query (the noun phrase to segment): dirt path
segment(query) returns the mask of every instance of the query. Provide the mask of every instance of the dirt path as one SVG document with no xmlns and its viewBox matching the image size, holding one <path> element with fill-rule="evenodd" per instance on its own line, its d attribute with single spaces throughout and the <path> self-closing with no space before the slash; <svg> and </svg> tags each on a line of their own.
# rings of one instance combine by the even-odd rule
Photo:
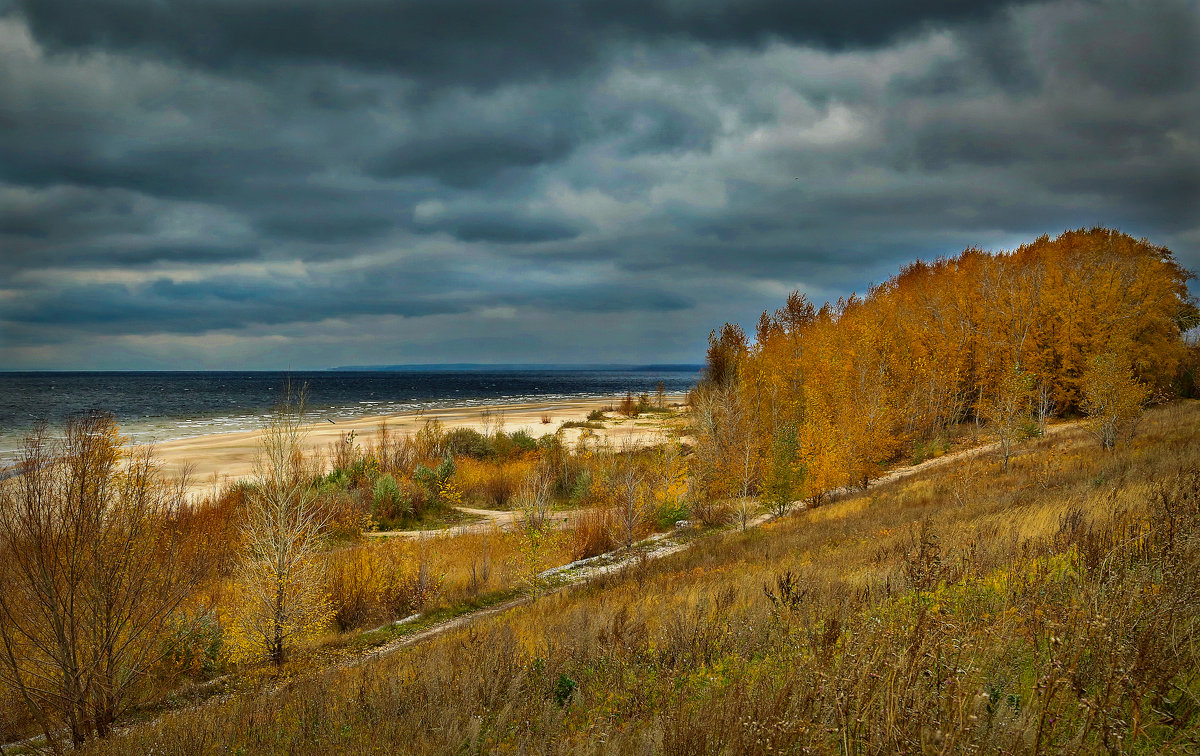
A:
<svg viewBox="0 0 1200 756">
<path fill-rule="evenodd" d="M 917 464 L 897 468 L 872 481 L 872 484 L 880 484 L 895 481 L 934 468 L 964 459 L 981 456 L 999 450 L 1000 446 L 999 442 L 993 442 L 946 454 Z M 1082 427 L 1084 421 L 1070 421 L 1046 426 L 1044 438 Z M 1023 448 L 1019 445 L 1014 445 L 1014 453 L 1019 453 Z"/>
<path fill-rule="evenodd" d="M 342 668 L 351 668 L 386 656 L 444 633 L 533 602 L 540 598 L 564 591 L 645 560 L 659 559 L 689 548 L 691 541 L 677 543 L 679 533 L 659 533 L 645 539 L 624 552 L 611 552 L 547 570 L 538 575 L 539 580 L 553 580 L 553 587 L 535 594 L 523 595 L 500 604 L 471 612 L 440 622 L 413 634 L 404 636 L 337 665 Z M 770 515 L 761 515 L 750 522 L 750 526 L 756 526 L 770 519 Z M 395 624 L 411 621 L 415 618 L 407 618 Z"/>
<path fill-rule="evenodd" d="M 483 520 L 439 529 L 415 530 L 400 530 L 369 532 L 363 534 L 371 538 L 384 538 L 395 537 L 414 539 L 462 535 L 467 534 L 489 532 L 496 528 L 509 529 L 519 522 L 524 514 L 518 510 L 492 510 L 457 507 L 457 511 L 483 518 Z M 570 510 L 557 510 L 550 513 L 548 519 L 551 526 L 559 529 L 569 527 L 571 522 L 583 514 L 592 511 L 592 508 L 579 508 Z"/>
</svg>

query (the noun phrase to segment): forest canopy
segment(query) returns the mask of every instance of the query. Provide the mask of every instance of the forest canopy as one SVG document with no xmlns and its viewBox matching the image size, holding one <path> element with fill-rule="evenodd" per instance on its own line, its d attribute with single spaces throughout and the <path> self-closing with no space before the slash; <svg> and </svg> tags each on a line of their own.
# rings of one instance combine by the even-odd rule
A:
<svg viewBox="0 0 1200 756">
<path fill-rule="evenodd" d="M 1018 433 L 1031 433 L 1050 416 L 1072 415 L 1096 406 L 1121 406 L 1196 392 L 1196 349 L 1184 336 L 1200 323 L 1200 313 L 1185 286 L 1191 277 L 1166 248 L 1104 227 L 1068 231 L 1053 239 L 1043 236 L 1010 252 L 989 253 L 973 247 L 954 257 L 912 263 L 862 297 L 854 295 L 817 307 L 801 292 L 794 292 L 778 310 L 762 314 L 752 341 L 738 326 L 728 324 L 710 334 L 706 376 L 695 395 L 700 449 L 710 448 L 717 463 L 703 483 L 714 493 L 743 496 L 784 479 L 795 482 L 797 497 L 815 497 L 843 485 L 866 485 L 884 462 L 943 438 L 949 429 L 968 420 L 991 428 L 1002 441 Z M 1120 418 L 1114 418 L 1107 448 L 1117 439 Z M 1124 392 L 1114 399 L 1099 394 Z"/>
</svg>

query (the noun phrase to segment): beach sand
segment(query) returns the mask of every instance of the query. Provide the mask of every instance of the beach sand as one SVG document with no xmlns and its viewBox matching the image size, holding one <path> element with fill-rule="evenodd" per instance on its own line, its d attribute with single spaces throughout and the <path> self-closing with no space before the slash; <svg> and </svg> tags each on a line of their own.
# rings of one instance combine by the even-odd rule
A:
<svg viewBox="0 0 1200 756">
<path fill-rule="evenodd" d="M 564 421 L 583 420 L 590 411 L 618 405 L 620 397 L 608 399 L 584 399 L 432 409 L 421 412 L 368 416 L 335 422 L 323 421 L 307 425 L 304 445 L 307 452 L 325 453 L 346 433 L 354 431 L 356 443 L 367 445 L 377 438 L 381 423 L 386 422 L 389 432 L 414 433 L 435 417 L 445 429 L 468 427 L 481 432 L 485 430 L 485 412 L 491 412 L 493 430 L 499 417 L 503 423 L 502 429 L 510 434 L 522 429 L 535 438 L 554 433 Z M 175 477 L 187 471 L 189 479 L 188 491 L 194 495 L 212 492 L 225 483 L 250 476 L 260 439 L 260 430 L 203 435 L 163 442 L 154 446 L 155 455 L 168 475 Z M 590 431 L 617 444 L 627 441 L 640 445 L 663 439 L 662 425 L 647 419 L 627 419 L 613 413 L 603 429 Z M 564 440 L 574 444 L 584 431 L 580 429 L 564 429 Z M 667 395 L 669 405 L 685 401 L 683 395 Z M 550 416 L 551 423 L 542 423 L 542 415 Z"/>
</svg>

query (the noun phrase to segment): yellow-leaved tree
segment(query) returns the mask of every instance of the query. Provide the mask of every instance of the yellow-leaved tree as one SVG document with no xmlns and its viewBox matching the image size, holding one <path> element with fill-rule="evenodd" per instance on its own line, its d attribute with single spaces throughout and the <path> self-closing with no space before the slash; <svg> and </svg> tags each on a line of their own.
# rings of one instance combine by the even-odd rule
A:
<svg viewBox="0 0 1200 756">
<path fill-rule="evenodd" d="M 1149 395 L 1146 386 L 1135 378 L 1127 359 L 1121 359 L 1126 350 L 1101 353 L 1091 358 L 1082 377 L 1083 400 L 1082 406 L 1089 418 L 1089 429 L 1105 450 L 1112 450 L 1120 440 L 1130 441 Z"/>
<path fill-rule="evenodd" d="M 289 650 L 310 641 L 324 632 L 334 617 L 334 607 L 324 590 L 323 565 L 319 555 L 325 518 L 314 504 L 315 493 L 311 485 L 315 472 L 302 451 L 304 407 L 303 390 L 296 396 L 288 388 L 263 428 L 255 468 L 255 485 L 247 503 L 243 525 L 244 552 L 226 635 L 231 657 L 236 661 L 251 661 L 265 658 L 280 666 Z"/>
</svg>

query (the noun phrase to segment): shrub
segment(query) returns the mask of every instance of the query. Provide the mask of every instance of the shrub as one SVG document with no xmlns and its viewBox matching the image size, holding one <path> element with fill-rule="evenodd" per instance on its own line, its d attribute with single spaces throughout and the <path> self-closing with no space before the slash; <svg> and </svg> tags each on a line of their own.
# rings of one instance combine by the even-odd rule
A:
<svg viewBox="0 0 1200 756">
<path fill-rule="evenodd" d="M 602 423 L 591 421 L 566 421 L 560 425 L 560 429 L 582 428 L 583 429 L 601 429 L 605 427 Z"/>
<path fill-rule="evenodd" d="M 373 489 L 372 518 L 381 525 L 390 525 L 413 512 L 413 504 L 411 499 L 392 475 L 386 474 L 377 479 Z"/>
<path fill-rule="evenodd" d="M 523 454 L 531 453 L 536 451 L 538 447 L 538 442 L 524 430 L 519 430 L 511 434 L 510 438 L 513 447 L 513 451 Z"/>
<path fill-rule="evenodd" d="M 472 428 L 457 428 L 445 434 L 444 441 L 445 452 L 451 455 L 471 457 L 477 459 L 490 459 L 494 454 L 493 444 L 482 434 Z"/>
<path fill-rule="evenodd" d="M 588 468 L 582 468 L 575 476 L 574 482 L 569 491 L 568 496 L 570 503 L 574 505 L 578 505 L 587 501 L 592 488 L 592 473 Z"/>
<path fill-rule="evenodd" d="M 462 461 L 455 474 L 455 480 L 467 499 L 480 504 L 486 508 L 507 509 L 525 477 L 532 471 L 532 462 L 521 460 L 510 460 L 490 462 L 483 462 L 467 458 Z"/>
<path fill-rule="evenodd" d="M 654 518 L 659 530 L 668 530 L 672 528 L 677 521 L 689 519 L 690 515 L 689 509 L 681 503 L 673 501 L 668 501 L 659 505 L 654 512 Z"/>
<path fill-rule="evenodd" d="M 401 496 L 401 490 L 395 478 L 389 474 L 385 474 L 376 480 L 373 490 L 373 501 L 377 507 L 382 503 L 394 501 Z"/>
<path fill-rule="evenodd" d="M 351 486 L 359 488 L 365 488 L 373 485 L 373 481 L 380 475 L 381 469 L 378 460 L 373 456 L 363 456 L 354 461 L 347 471 Z"/>
<path fill-rule="evenodd" d="M 346 470 L 338 468 L 334 470 L 322 477 L 318 479 L 317 484 L 318 493 L 324 493 L 328 491 L 345 490 L 349 488 L 351 483 L 351 479 L 349 474 Z"/>
<path fill-rule="evenodd" d="M 418 600 L 416 580 L 417 570 L 416 560 L 407 550 L 407 544 L 380 544 L 334 552 L 327 558 L 325 588 L 333 601 L 334 621 L 339 630 L 346 631 L 399 618 L 410 614 Z"/>
<path fill-rule="evenodd" d="M 723 501 L 702 500 L 691 503 L 690 511 L 694 519 L 709 527 L 720 527 L 729 523 L 733 518 L 733 510 L 729 503 Z"/>
<path fill-rule="evenodd" d="M 621 401 L 618 411 L 623 415 L 627 417 L 636 417 L 639 413 L 638 405 L 631 392 L 627 392 L 626 396 Z"/>
<path fill-rule="evenodd" d="M 413 476 L 414 481 L 424 493 L 427 501 L 441 503 L 442 495 L 450 479 L 454 474 L 456 468 L 454 458 L 448 454 L 436 468 L 431 468 L 424 465 L 418 465 Z"/>
<path fill-rule="evenodd" d="M 358 491 L 331 487 L 323 489 L 319 489 L 313 505 L 327 524 L 326 533 L 333 538 L 355 538 L 368 526 L 368 515 L 374 515 L 374 506 L 369 506 Z"/>
</svg>

